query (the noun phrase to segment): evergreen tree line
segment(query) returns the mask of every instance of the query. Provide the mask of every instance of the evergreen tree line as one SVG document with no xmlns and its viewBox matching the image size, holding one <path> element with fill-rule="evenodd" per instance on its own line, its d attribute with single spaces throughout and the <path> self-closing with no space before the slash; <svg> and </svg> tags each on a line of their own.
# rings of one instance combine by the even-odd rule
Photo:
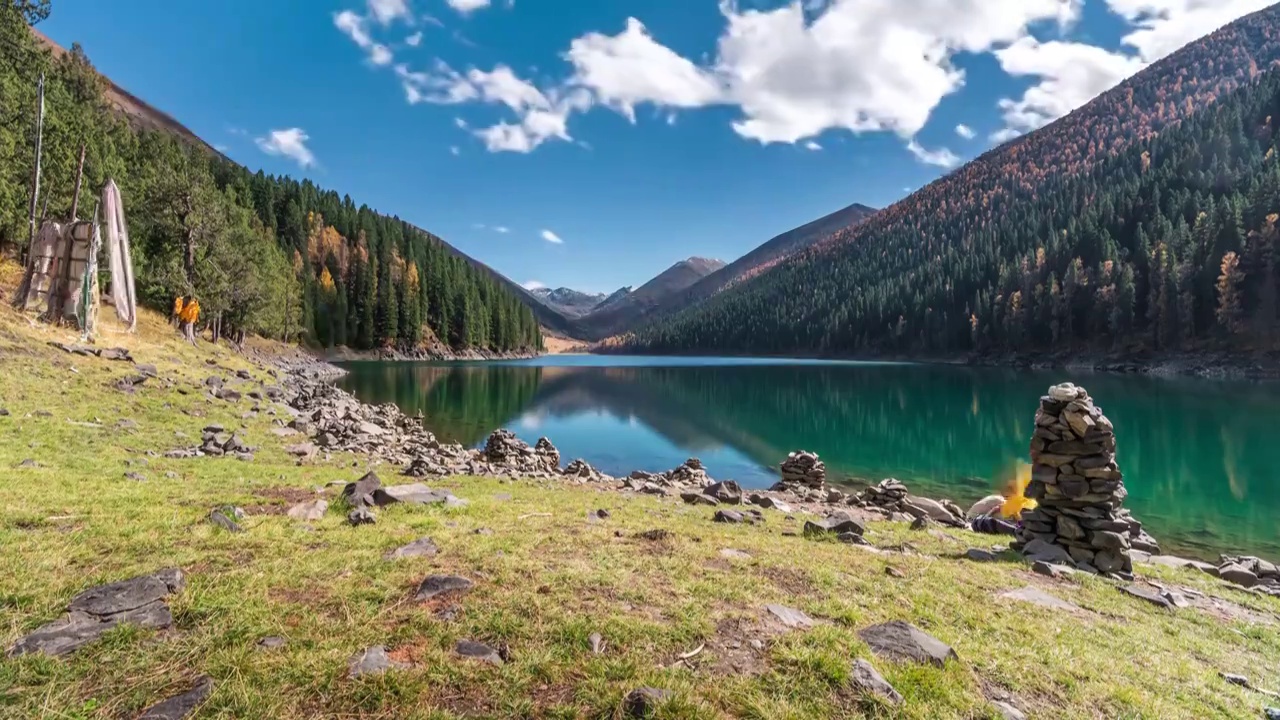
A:
<svg viewBox="0 0 1280 720">
<path fill-rule="evenodd" d="M 1278 338 L 1277 318 L 1280 191 L 1280 70 L 1272 69 L 1194 113 L 1081 172 L 1051 174 L 1033 185 L 1018 176 L 1003 179 L 1006 201 L 996 210 L 977 202 L 903 222 L 886 222 L 852 242 L 830 244 L 798 257 L 695 308 L 635 331 L 627 347 L 668 353 L 725 350 L 762 353 L 812 352 L 826 354 L 997 352 L 1032 350 L 1190 350 L 1206 347 L 1274 347 Z M 986 187 L 969 187 L 970 199 L 993 196 Z"/>
<path fill-rule="evenodd" d="M 488 274 L 460 256 L 438 238 L 396 218 L 385 216 L 308 181 L 249 172 L 192 138 L 181 138 L 169 131 L 132 129 L 111 105 L 109 83 L 97 73 L 78 44 L 60 56 L 38 42 L 27 25 L 48 14 L 47 1 L 17 0 L 0 4 L 0 249 L 24 248 L 28 239 L 28 206 L 34 159 L 38 77 L 45 76 L 45 109 L 40 217 L 68 219 L 81 144 L 85 147 L 84 186 L 77 215 L 83 220 L 91 217 L 96 195 L 108 178 L 119 183 L 125 202 L 140 300 L 152 307 L 168 310 L 175 296 L 191 293 L 199 298 L 205 320 L 218 319 L 222 328 L 328 346 L 417 348 L 433 337 L 447 347 L 510 350 L 541 348 L 541 334 L 531 311 Z"/>
</svg>

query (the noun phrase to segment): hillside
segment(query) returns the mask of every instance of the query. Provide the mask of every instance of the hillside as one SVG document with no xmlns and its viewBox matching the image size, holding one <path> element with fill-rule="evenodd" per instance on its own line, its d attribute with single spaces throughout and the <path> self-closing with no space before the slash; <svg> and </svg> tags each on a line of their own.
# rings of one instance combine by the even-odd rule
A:
<svg viewBox="0 0 1280 720">
<path fill-rule="evenodd" d="M 1205 347 L 1270 347 L 1276 337 L 1275 212 L 1280 211 L 1280 161 L 1275 150 L 1280 103 L 1280 5 L 1239 20 L 1165 58 L 1059 121 L 992 151 L 854 227 L 845 228 L 753 280 L 741 284 L 692 309 L 639 330 L 626 345 L 642 351 L 792 353 L 838 355 L 885 354 L 929 357 L 1035 351 L 1144 353 L 1194 350 Z"/>
<path fill-rule="evenodd" d="M 77 140 L 88 140 L 86 171 L 89 187 L 99 187 L 109 173 L 122 187 L 139 242 L 167 246 L 177 228 L 159 220 L 175 207 L 166 201 L 186 194 L 211 200 L 210 194 L 190 190 L 205 187 L 228 194 L 237 190 L 233 204 L 246 206 L 274 236 L 298 271 L 294 323 L 276 323 L 282 337 L 302 331 L 317 345 L 350 345 L 361 349 L 418 343 L 422 332 L 410 327 L 420 319 L 426 330 L 456 348 L 474 347 L 508 351 L 535 347 L 538 324 L 566 333 L 566 317 L 542 305 L 517 284 L 423 229 L 354 203 L 349 197 L 289 178 L 252 174 L 224 156 L 183 124 L 95 71 L 79 45 L 67 50 L 11 14 L 4 15 L 6 78 L 23 97 L 0 131 L 16 138 L 13 143 L 0 143 L 0 160 L 7 161 L 0 177 L 0 246 L 22 238 L 25 202 L 18 202 L 30 173 L 29 134 L 37 68 L 48 67 L 45 188 L 53 217 L 69 208 Z M 140 271 L 142 297 L 156 304 L 178 292 L 171 268 L 145 266 Z M 179 175 L 187 187 L 161 185 L 173 175 L 159 173 L 159 183 L 143 172 L 129 172 L 151 165 L 180 167 Z M 218 309 L 204 298 L 215 294 L 206 281 L 187 276 L 208 310 Z M 411 277 L 416 277 L 416 300 L 404 292 Z M 374 297 L 380 276 L 390 293 Z M 310 273 L 300 272 L 303 259 L 310 260 Z M 81 122 L 97 128 L 85 137 Z M 172 138 L 180 147 L 172 147 L 157 138 Z"/>
<path fill-rule="evenodd" d="M 669 298 L 725 266 L 724 261 L 694 257 L 676 263 L 640 287 L 624 295 L 616 293 L 599 306 L 596 310 L 577 321 L 576 328 L 580 334 L 589 339 L 597 339 L 609 336 L 633 327 Z"/>
<path fill-rule="evenodd" d="M 586 293 L 565 287 L 558 288 L 536 288 L 529 292 L 552 309 L 568 317 L 579 317 L 590 312 L 608 298 L 606 295 L 598 293 Z"/>
</svg>

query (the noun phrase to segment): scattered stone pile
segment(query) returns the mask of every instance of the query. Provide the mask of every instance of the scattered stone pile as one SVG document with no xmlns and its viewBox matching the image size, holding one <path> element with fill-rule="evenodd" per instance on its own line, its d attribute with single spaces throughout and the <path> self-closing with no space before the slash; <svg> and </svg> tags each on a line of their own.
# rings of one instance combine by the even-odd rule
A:
<svg viewBox="0 0 1280 720">
<path fill-rule="evenodd" d="M 687 491 L 698 492 L 715 483 L 707 473 L 704 464 L 697 458 L 689 458 L 685 462 L 669 471 L 657 473 L 636 470 L 623 480 L 622 489 L 635 491 L 648 494 L 667 495 L 673 491 L 682 493 Z"/>
<path fill-rule="evenodd" d="M 1042 399 L 1035 417 L 1035 429 L 1030 447 L 1032 478 L 1025 493 L 1039 502 L 1037 509 L 1024 512 L 1016 546 L 1030 559 L 1067 565 L 1089 572 L 1129 577 L 1133 568 L 1129 552 L 1135 540 L 1149 547 L 1155 543 L 1142 533 L 1141 524 L 1120 509 L 1127 494 L 1115 456 L 1116 444 L 1113 425 L 1094 404 L 1085 389 L 1066 383 L 1051 387 Z"/>
<path fill-rule="evenodd" d="M 800 486 L 817 489 L 821 489 L 825 487 L 826 472 L 825 465 L 815 453 L 800 450 L 789 454 L 787 458 L 779 465 L 782 477 L 781 484 L 785 486 Z"/>
<path fill-rule="evenodd" d="M 867 488 L 857 496 L 857 501 L 864 506 L 880 508 L 892 512 L 905 512 L 904 503 L 909 493 L 905 484 L 893 478 L 883 480 L 876 485 Z"/>
<path fill-rule="evenodd" d="M 1250 556 L 1238 557 L 1224 555 L 1220 557 L 1216 573 L 1219 578 L 1246 588 L 1251 588 L 1260 593 L 1280 597 L 1280 569 L 1275 564 L 1257 557 Z"/>
<path fill-rule="evenodd" d="M 58 656 L 71 652 L 95 640 L 111 628 L 123 624 L 131 624 L 146 628 L 168 628 L 172 623 L 172 614 L 163 599 L 170 594 L 179 592 L 184 584 L 184 576 L 178 568 L 167 568 L 153 574 L 90 588 L 72 599 L 64 616 L 42 626 L 16 642 L 8 651 L 9 656 L 36 653 Z"/>
<path fill-rule="evenodd" d="M 951 500 L 940 501 L 911 495 L 906 485 L 897 479 L 889 478 L 867 488 L 853 497 L 852 503 L 861 507 L 878 510 L 889 519 L 903 521 L 912 520 L 924 523 L 933 522 L 953 527 L 962 527 L 966 524 L 964 511 Z"/>
<path fill-rule="evenodd" d="M 500 429 L 493 432 L 487 440 L 483 452 L 484 461 L 505 471 L 501 474 L 508 474 L 551 473 L 560 473 L 560 453 L 547 438 L 540 438 L 535 447 L 531 447 L 509 430 Z"/>
</svg>

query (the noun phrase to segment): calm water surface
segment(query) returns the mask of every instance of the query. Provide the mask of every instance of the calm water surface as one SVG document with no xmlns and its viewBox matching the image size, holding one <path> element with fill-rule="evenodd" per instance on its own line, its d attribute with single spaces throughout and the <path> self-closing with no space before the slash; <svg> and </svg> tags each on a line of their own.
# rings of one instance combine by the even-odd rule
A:
<svg viewBox="0 0 1280 720">
<path fill-rule="evenodd" d="M 1116 426 L 1119 460 L 1130 493 L 1127 504 L 1168 550 L 1213 557 L 1219 551 L 1244 551 L 1280 559 L 1280 384 L 899 364 L 717 358 L 655 358 L 588 356 L 553 356 L 525 361 L 472 364 L 354 363 L 341 384 L 368 402 L 394 402 L 410 415 L 422 411 L 427 428 L 445 440 L 479 446 L 492 430 L 505 426 L 529 442 L 547 435 L 567 460 L 580 457 L 612 475 L 670 469 L 692 455 L 701 458 L 716 479 L 734 479 L 749 487 L 766 487 L 776 480 L 775 468 L 789 451 L 802 448 L 818 452 L 827 464 L 829 481 L 856 483 L 896 476 L 920 494 L 952 497 L 963 504 L 992 492 L 1020 459 L 1025 461 L 1037 400 L 1050 384 L 1068 380 L 1084 385 Z"/>
</svg>

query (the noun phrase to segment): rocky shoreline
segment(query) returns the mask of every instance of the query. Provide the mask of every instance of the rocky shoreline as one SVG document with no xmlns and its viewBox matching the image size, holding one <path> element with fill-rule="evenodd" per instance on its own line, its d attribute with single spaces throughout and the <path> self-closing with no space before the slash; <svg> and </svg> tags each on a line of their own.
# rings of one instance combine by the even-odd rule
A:
<svg viewBox="0 0 1280 720">
<path fill-rule="evenodd" d="M 324 363 L 377 361 L 390 362 L 452 362 L 532 359 L 545 354 L 540 351 L 494 351 L 485 349 L 471 348 L 460 351 L 439 344 L 429 347 L 420 347 L 409 350 L 401 348 L 385 348 L 369 351 L 360 351 L 347 348 L 336 348 L 321 354 L 321 358 Z"/>
<path fill-rule="evenodd" d="M 855 492 L 826 485 L 826 468 L 815 453 L 795 451 L 779 464 L 780 481 L 767 490 L 745 490 L 732 480 L 716 481 L 695 457 L 666 472 L 634 471 L 622 478 L 611 477 L 580 457 L 563 464 L 560 452 L 546 437 L 531 446 L 506 429 L 495 430 L 479 450 L 440 441 L 415 417 L 406 416 L 395 404 L 369 405 L 330 382 L 346 371 L 301 352 L 268 358 L 281 385 L 248 392 L 250 397 L 280 401 L 293 419 L 276 418 L 275 434 L 289 442 L 285 449 L 302 463 L 344 452 L 366 456 L 372 466 L 390 465 L 412 481 L 385 490 L 440 498 L 448 494 L 414 481 L 470 476 L 590 485 L 619 492 L 678 498 L 684 503 L 715 508 L 714 522 L 763 523 L 762 509 L 773 509 L 802 522 L 805 537 L 831 536 L 845 543 L 864 545 L 865 523 L 878 520 L 906 523 L 920 531 L 935 525 L 1006 535 L 1017 550 L 1037 540 L 1066 543 L 1071 553 L 1024 553 L 1035 571 L 1055 575 L 1075 570 L 1132 580 L 1132 563 L 1194 568 L 1261 594 L 1280 596 L 1280 568 L 1262 558 L 1222 556 L 1216 564 L 1161 554 L 1158 544 L 1129 513 L 1118 509 L 1124 488 L 1109 450 L 1111 425 L 1075 386 L 1058 386 L 1050 392 L 1080 392 L 1077 404 L 1045 396 L 1036 419 L 1039 433 L 1064 439 L 1078 424 L 1086 439 L 1102 443 L 1097 469 L 1082 470 L 1086 495 L 1071 501 L 1024 515 L 1021 528 L 992 516 L 1004 498 L 990 495 L 966 510 L 950 500 L 914 496 L 903 482 L 890 478 Z M 1068 464 L 1058 463 L 1064 471 L 1044 466 L 1046 448 L 1094 453 L 1087 442 L 1036 437 L 1032 443 L 1033 459 L 1054 475 L 1040 474 L 1027 495 L 1041 497 L 1077 481 Z M 1065 512 L 1082 517 L 1094 511 L 1071 509 L 1095 501 L 1088 491 L 1115 493 L 1097 497 L 1117 510 L 1097 522 L 1098 546 L 1112 548 L 1101 540 L 1115 541 L 1111 555 L 1076 541 L 1076 524 L 1060 518 Z M 206 429 L 201 447 L 174 450 L 187 456 L 232 454 L 250 460 L 253 449 L 214 427 Z M 374 522 L 373 507 L 361 506 L 352 522 Z M 995 559 L 993 553 L 975 548 L 967 555 L 976 561 Z M 215 396 L 230 390 L 216 383 L 209 388 Z M 368 482 L 382 485 L 376 475 Z"/>
</svg>

